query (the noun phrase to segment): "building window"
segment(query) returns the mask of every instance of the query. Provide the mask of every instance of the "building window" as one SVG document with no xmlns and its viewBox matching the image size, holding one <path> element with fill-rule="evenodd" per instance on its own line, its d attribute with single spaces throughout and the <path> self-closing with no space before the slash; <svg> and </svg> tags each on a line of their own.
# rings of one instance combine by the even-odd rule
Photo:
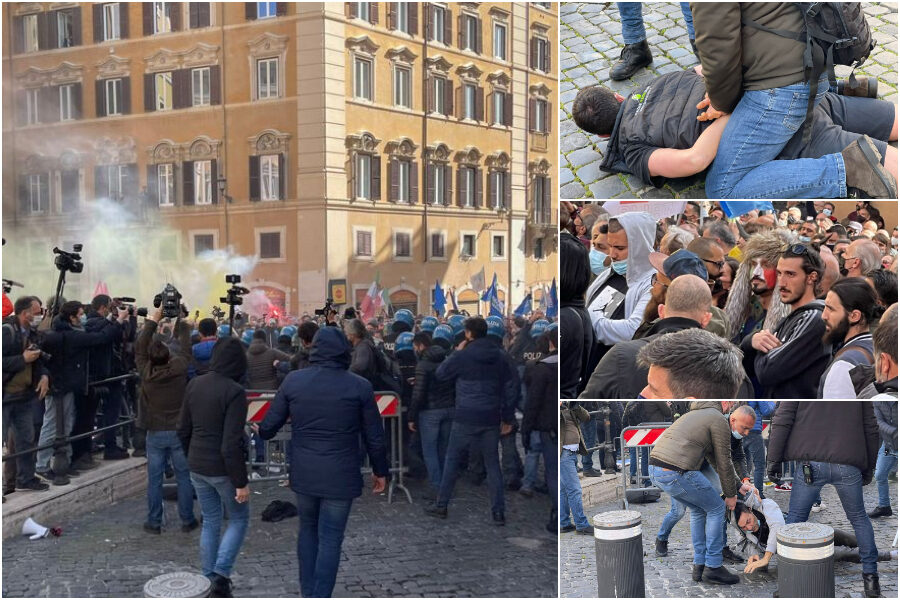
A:
<svg viewBox="0 0 900 600">
<path fill-rule="evenodd" d="M 354 87 L 353 89 L 354 97 L 358 99 L 373 100 L 373 93 L 372 75 L 373 69 L 371 60 L 356 56 L 354 59 Z"/>
<path fill-rule="evenodd" d="M 153 34 L 172 32 L 171 17 L 171 13 L 176 7 L 170 2 L 153 2 Z"/>
<path fill-rule="evenodd" d="M 433 164 L 431 170 L 434 185 L 433 190 L 433 195 L 429 200 L 434 205 L 439 205 L 444 204 L 446 191 L 449 182 L 446 171 L 447 171 L 447 167 L 443 165 Z"/>
<path fill-rule="evenodd" d="M 105 181 L 107 192 L 107 197 L 112 200 L 120 201 L 124 199 L 126 188 L 126 181 L 128 174 L 128 170 L 127 165 L 111 165 L 105 168 Z"/>
<path fill-rule="evenodd" d="M 257 18 L 260 19 L 275 17 L 277 13 L 277 2 L 257 2 Z"/>
<path fill-rule="evenodd" d="M 471 258 L 476 257 L 476 234 L 464 234 L 462 237 L 461 252 L 461 256 L 465 258 Z"/>
<path fill-rule="evenodd" d="M 364 230 L 356 230 L 356 242 L 355 255 L 358 257 L 372 257 L 372 242 L 373 232 Z"/>
<path fill-rule="evenodd" d="M 38 88 L 25 90 L 26 110 L 26 124 L 36 124 L 40 122 L 39 119 L 40 89 Z"/>
<path fill-rule="evenodd" d="M 194 161 L 193 165 L 194 171 L 193 175 L 194 179 L 194 204 L 199 205 L 207 205 L 212 203 L 213 194 L 211 174 L 211 160 L 205 160 L 203 161 Z"/>
<path fill-rule="evenodd" d="M 415 172 L 414 174 L 415 165 L 412 161 L 403 159 L 391 160 L 390 166 L 391 170 L 391 195 L 390 199 L 397 202 L 408 203 L 414 202 L 417 194 L 417 184 L 414 184 Z"/>
<path fill-rule="evenodd" d="M 473 84 L 464 84 L 463 89 L 463 118 L 465 119 L 476 120 L 476 97 L 477 87 Z"/>
<path fill-rule="evenodd" d="M 460 21 L 461 29 L 460 33 L 461 45 L 461 49 L 475 52 L 479 52 L 478 34 L 479 30 L 479 21 L 478 17 L 471 15 L 462 15 Z"/>
<path fill-rule="evenodd" d="M 210 27 L 210 2 L 189 2 L 189 27 L 192 29 L 197 28 Z"/>
<path fill-rule="evenodd" d="M 534 221 L 539 224 L 550 224 L 550 177 L 538 176 L 534 178 L 532 202 L 534 209 Z"/>
<path fill-rule="evenodd" d="M 104 4 L 102 13 L 103 17 L 103 41 L 120 39 L 120 6 L 118 2 L 111 4 Z"/>
<path fill-rule="evenodd" d="M 544 9 L 549 10 L 551 6 L 551 2 L 533 2 L 533 4 Z"/>
<path fill-rule="evenodd" d="M 394 256 L 400 258 L 411 258 L 411 235 L 407 232 L 395 232 L 394 237 Z"/>
<path fill-rule="evenodd" d="M 367 21 L 371 21 L 371 16 L 370 9 L 371 7 L 369 2 L 356 2 L 356 16 L 361 19 Z"/>
<path fill-rule="evenodd" d="M 74 46 L 74 32 L 73 13 L 65 10 L 56 11 L 57 27 L 57 48 L 64 48 Z"/>
<path fill-rule="evenodd" d="M 202 106 L 210 104 L 210 67 L 192 69 L 192 106 Z"/>
<path fill-rule="evenodd" d="M 214 234 L 194 234 L 194 256 L 196 257 L 206 252 L 209 252 L 215 249 L 214 238 Z"/>
<path fill-rule="evenodd" d="M 550 71 L 550 48 L 549 41 L 545 39 L 534 37 L 532 40 L 532 48 L 531 67 L 536 70 L 542 71 L 546 73 Z"/>
<path fill-rule="evenodd" d="M 492 102 L 493 124 L 498 125 L 505 125 L 507 120 L 507 115 L 505 114 L 506 94 L 502 92 L 495 91 L 492 95 Z"/>
<path fill-rule="evenodd" d="M 267 59 L 261 59 L 257 61 L 257 99 L 277 98 L 279 94 L 278 91 L 278 58 L 269 58 Z"/>
<path fill-rule="evenodd" d="M 490 207 L 495 210 L 506 209 L 505 197 L 507 185 L 508 173 L 504 171 L 495 171 L 490 174 L 491 179 L 490 200 L 489 198 Z"/>
<path fill-rule="evenodd" d="M 280 200 L 280 186 L 279 155 L 265 155 L 260 157 L 260 168 L 261 186 L 260 190 L 261 196 L 261 200 L 265 201 L 274 200 Z"/>
<path fill-rule="evenodd" d="M 493 53 L 495 58 L 504 61 L 507 59 L 507 51 L 506 47 L 507 29 L 506 25 L 501 23 L 494 23 L 493 38 Z"/>
<path fill-rule="evenodd" d="M 168 110 L 172 108 L 173 104 L 173 93 L 172 72 L 166 72 L 164 73 L 157 73 L 154 78 L 155 82 L 155 110 Z"/>
<path fill-rule="evenodd" d="M 394 105 L 411 109 L 411 70 L 407 67 L 398 65 L 394 67 Z"/>
<path fill-rule="evenodd" d="M 446 34 L 447 12 L 445 8 L 433 5 L 432 10 L 431 40 L 437 42 L 444 44 L 448 44 L 448 39 L 446 39 Z"/>
<path fill-rule="evenodd" d="M 540 133 L 547 133 L 547 123 L 548 101 L 541 99 L 537 99 L 535 102 L 535 108 L 534 131 Z"/>
<path fill-rule="evenodd" d="M 59 86 L 59 102 L 60 112 L 59 117 L 60 121 L 70 120 L 74 119 L 74 84 L 68 84 Z"/>
<path fill-rule="evenodd" d="M 432 258 L 445 258 L 445 236 L 443 232 L 435 232 L 430 235 L 431 240 L 430 247 Z"/>
<path fill-rule="evenodd" d="M 540 260 L 544 259 L 543 238 L 537 238 L 534 243 L 534 247 L 533 256 L 535 260 Z"/>
<path fill-rule="evenodd" d="M 409 20 L 409 2 L 396 2 L 394 5 L 396 29 L 401 32 L 409 34 L 410 33 Z"/>
<path fill-rule="evenodd" d="M 41 214 L 49 211 L 49 174 L 44 173 L 42 174 L 33 174 L 28 176 L 28 195 L 31 214 Z"/>
<path fill-rule="evenodd" d="M 492 235 L 492 258 L 505 258 L 505 236 L 501 235 Z"/>
<path fill-rule="evenodd" d="M 105 97 L 106 115 L 118 115 L 123 114 L 121 105 L 122 95 L 122 79 L 109 79 L 104 82 L 105 92 Z"/>
<path fill-rule="evenodd" d="M 372 157 L 365 154 L 357 154 L 356 159 L 356 197 L 362 199 L 371 199 L 371 169 Z"/>
<path fill-rule="evenodd" d="M 170 163 L 166 164 L 161 164 L 157 165 L 157 175 L 159 204 L 161 206 L 170 206 L 174 205 L 174 165 Z"/>
<path fill-rule="evenodd" d="M 276 231 L 277 232 L 261 232 L 259 235 L 259 239 L 260 259 L 275 259 L 282 258 L 281 251 L 281 233 Z"/>
<path fill-rule="evenodd" d="M 471 208 L 475 206 L 475 192 L 476 170 L 471 167 L 460 167 L 460 184 L 462 188 L 460 191 L 461 195 L 461 206 L 465 208 Z"/>
<path fill-rule="evenodd" d="M 448 82 L 446 79 L 439 77 L 432 77 L 433 93 L 433 112 L 446 115 L 449 114 L 446 99 Z"/>
<path fill-rule="evenodd" d="M 23 16 L 22 20 L 24 31 L 24 44 L 23 51 L 28 52 L 39 51 L 38 15 L 39 14 L 31 14 Z"/>
</svg>

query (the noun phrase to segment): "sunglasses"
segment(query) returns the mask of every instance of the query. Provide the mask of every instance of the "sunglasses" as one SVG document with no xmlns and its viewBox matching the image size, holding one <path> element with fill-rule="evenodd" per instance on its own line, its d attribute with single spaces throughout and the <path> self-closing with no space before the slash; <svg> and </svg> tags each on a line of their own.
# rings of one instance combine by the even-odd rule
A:
<svg viewBox="0 0 900 600">
<path fill-rule="evenodd" d="M 655 273 L 651 276 L 651 287 L 656 285 L 658 284 L 664 288 L 668 288 L 670 284 L 666 284 L 659 280 L 658 275 L 659 274 Z"/>
<path fill-rule="evenodd" d="M 719 270 L 723 269 L 725 264 L 725 261 L 718 261 L 718 262 L 706 259 L 702 259 L 703 261 L 716 266 Z"/>
<path fill-rule="evenodd" d="M 809 255 L 809 249 L 806 245 L 797 243 L 789 246 L 787 250 L 792 254 L 796 256 Z"/>
</svg>

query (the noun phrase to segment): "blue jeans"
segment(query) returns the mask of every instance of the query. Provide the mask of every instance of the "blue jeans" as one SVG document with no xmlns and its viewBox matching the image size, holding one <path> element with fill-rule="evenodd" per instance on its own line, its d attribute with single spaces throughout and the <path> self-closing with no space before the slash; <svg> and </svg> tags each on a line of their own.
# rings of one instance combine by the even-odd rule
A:
<svg viewBox="0 0 900 600">
<path fill-rule="evenodd" d="M 653 483 L 672 497 L 686 505 L 691 511 L 691 534 L 694 551 L 693 564 L 703 564 L 709 568 L 719 568 L 722 564 L 722 551 L 725 541 L 723 533 L 723 527 L 725 512 L 725 505 L 711 481 L 699 471 L 687 471 L 683 474 L 650 464 L 650 476 Z"/>
<path fill-rule="evenodd" d="M 453 408 L 424 410 L 418 416 L 418 426 L 421 440 L 423 457 L 431 484 L 435 489 L 439 488 L 442 476 L 442 466 L 446 456 L 454 410 Z"/>
<path fill-rule="evenodd" d="M 597 425 L 597 421 L 595 416 L 591 416 L 590 420 L 581 424 L 580 426 L 585 445 L 589 449 L 589 454 L 581 456 L 581 464 L 583 469 L 593 469 L 593 455 L 595 451 L 591 449 L 596 446 L 598 442 Z M 597 465 L 602 469 L 604 464 Z"/>
<path fill-rule="evenodd" d="M 871 522 L 865 510 L 862 488 L 862 475 L 859 469 L 853 466 L 811 461 L 813 484 L 807 485 L 800 469 L 793 482 L 786 524 L 806 522 L 813 504 L 825 484 L 833 485 L 837 493 L 844 511 L 854 530 L 859 547 L 860 560 L 863 565 L 863 573 L 876 573 L 878 554 Z"/>
<path fill-rule="evenodd" d="M 176 478 L 178 507 L 179 515 L 183 524 L 187 525 L 195 522 L 193 494 L 194 490 L 186 457 L 176 431 L 146 431 L 146 447 L 148 470 L 148 512 L 147 523 L 154 526 L 161 526 L 163 513 L 163 483 L 166 464 L 171 459 Z"/>
<path fill-rule="evenodd" d="M 560 498 L 559 515 L 561 527 L 568 527 L 573 521 L 577 529 L 584 529 L 590 526 L 584 512 L 582 500 L 582 491 L 576 467 L 576 461 L 577 453 L 563 448 L 559 460 Z"/>
<path fill-rule="evenodd" d="M 203 520 L 201 535 L 201 554 L 203 574 L 209 577 L 214 573 L 229 577 L 247 531 L 249 523 L 249 502 L 239 503 L 235 500 L 236 489 L 228 476 L 205 476 L 191 471 L 190 475 L 200 503 Z M 221 529 L 223 514 L 223 503 L 227 506 L 229 519 L 223 536 Z"/>
<path fill-rule="evenodd" d="M 352 499 L 336 499 L 324 498 L 297 493 L 297 507 L 300 521 L 297 548 L 301 592 L 303 597 L 313 597 L 328 598 L 332 595 L 340 560 L 343 539 L 352 504 Z"/>
<path fill-rule="evenodd" d="M 526 454 L 524 464 L 524 474 L 522 484 L 523 489 L 533 490 L 537 483 L 538 471 L 541 457 L 543 453 L 542 440 L 542 432 L 533 430 L 530 434 L 530 449 Z M 545 469 L 547 468 L 547 464 L 545 460 Z"/>
<path fill-rule="evenodd" d="M 644 26 L 640 2 L 617 2 L 617 6 L 621 20 L 622 28 L 622 34 L 624 43 L 629 45 L 638 43 L 646 39 L 646 32 Z M 695 40 L 695 34 L 692 16 L 688 2 L 681 2 L 680 4 L 689 38 L 691 40 Z"/>
<path fill-rule="evenodd" d="M 669 497 L 671 501 L 670 510 L 664 517 L 659 530 L 657 534 L 657 538 L 664 541 L 667 541 L 671 532 L 674 527 L 683 517 L 686 511 L 685 505 L 673 497 Z"/>
<path fill-rule="evenodd" d="M 648 475 L 649 455 L 649 446 L 640 447 L 641 463 L 641 473 L 644 477 Z M 629 448 L 630 458 L 630 463 L 629 472 L 632 477 L 636 475 L 637 471 L 637 458 L 638 448 L 634 447 Z"/>
<path fill-rule="evenodd" d="M 464 467 L 462 459 L 470 446 L 480 452 L 483 457 L 490 492 L 492 512 L 504 512 L 504 502 L 503 477 L 501 472 L 498 447 L 500 439 L 499 425 L 482 426 L 466 424 L 454 421 L 452 427 L 436 506 L 447 507 L 451 498 L 460 469 Z"/>
<path fill-rule="evenodd" d="M 766 459 L 765 448 L 761 432 L 750 431 L 744 438 L 742 443 L 745 454 L 747 456 L 749 463 L 753 465 L 753 475 L 754 485 L 762 494 L 763 488 L 763 480 L 765 475 L 766 465 Z"/>
<path fill-rule="evenodd" d="M 877 486 L 879 499 L 878 506 L 891 508 L 890 499 L 888 476 L 891 471 L 897 472 L 898 456 L 897 452 L 891 451 L 885 455 L 886 446 L 884 442 L 879 450 L 874 476 Z"/>
<path fill-rule="evenodd" d="M 817 159 L 807 158 L 788 160 L 775 160 L 789 140 L 805 124 L 809 86 L 804 82 L 779 88 L 745 91 L 725 127 L 715 159 L 707 175 L 706 190 L 709 198 L 804 198 L 845 197 L 847 193 L 844 162 L 840 153 L 829 154 Z M 828 88 L 827 78 L 822 78 L 816 98 L 817 104 Z"/>
<path fill-rule="evenodd" d="M 44 399 L 45 407 L 42 425 L 39 436 L 38 447 L 53 442 L 57 439 L 57 430 L 58 424 L 56 410 L 59 395 L 49 395 Z M 68 392 L 61 395 L 62 408 L 63 436 L 69 436 L 74 425 L 75 415 L 74 392 Z M 50 461 L 54 452 L 54 448 L 37 451 L 36 470 L 43 473 L 50 469 Z M 67 457 L 71 462 L 72 451 L 71 444 L 66 444 L 64 449 Z"/>
</svg>

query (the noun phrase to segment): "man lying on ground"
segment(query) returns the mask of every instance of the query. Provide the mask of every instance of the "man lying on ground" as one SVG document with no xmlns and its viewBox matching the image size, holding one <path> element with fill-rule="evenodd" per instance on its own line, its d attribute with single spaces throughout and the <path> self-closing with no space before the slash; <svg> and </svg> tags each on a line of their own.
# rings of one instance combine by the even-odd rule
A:
<svg viewBox="0 0 900 600">
<path fill-rule="evenodd" d="M 692 70 L 669 73 L 652 80 L 645 88 L 625 98 L 602 86 L 592 86 L 579 91 L 573 104 L 573 117 L 577 125 L 587 132 L 610 138 L 601 167 L 604 171 L 633 174 L 647 184 L 662 187 L 665 178 L 687 177 L 705 171 L 715 157 L 729 115 L 710 121 L 704 111 L 710 106 L 699 66 Z M 817 158 L 834 153 L 844 154 L 846 165 L 865 165 L 861 168 L 848 169 L 844 175 L 846 187 L 859 189 L 871 197 L 894 197 L 885 194 L 885 186 L 879 184 L 883 176 L 896 189 L 898 151 L 886 142 L 898 140 L 897 109 L 891 102 L 868 98 L 842 96 L 828 92 L 814 111 L 810 142 L 803 146 L 801 128 L 780 153 L 777 159 Z M 852 159 L 861 153 L 860 145 L 871 149 L 881 162 L 880 166 Z"/>
</svg>

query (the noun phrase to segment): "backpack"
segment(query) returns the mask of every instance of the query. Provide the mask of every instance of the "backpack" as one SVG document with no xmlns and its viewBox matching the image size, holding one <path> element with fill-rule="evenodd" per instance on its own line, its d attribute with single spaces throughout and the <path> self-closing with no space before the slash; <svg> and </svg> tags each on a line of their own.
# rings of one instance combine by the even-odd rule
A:
<svg viewBox="0 0 900 600">
<path fill-rule="evenodd" d="M 643 402 L 639 401 L 631 401 L 626 404 L 623 421 L 629 426 L 637 425 L 644 421 L 644 410 Z"/>
<path fill-rule="evenodd" d="M 376 366 L 376 372 L 373 383 L 374 391 L 393 391 L 400 399 L 403 389 L 403 379 L 398 365 L 396 362 L 389 359 L 384 350 L 378 347 L 375 348 Z"/>
<path fill-rule="evenodd" d="M 802 141 L 804 145 L 808 144 L 811 136 L 811 118 L 818 89 L 818 81 L 822 71 L 814 63 L 812 44 L 816 43 L 825 51 L 826 60 L 825 71 L 828 75 L 830 84 L 835 87 L 834 64 L 840 64 L 856 68 L 864 62 L 874 48 L 871 32 L 860 4 L 855 2 L 794 2 L 803 15 L 804 28 L 798 32 L 768 28 L 742 15 L 742 24 L 783 37 L 807 43 L 803 61 L 804 71 L 804 80 L 811 85 Z M 851 89 L 859 86 L 852 70 L 848 84 Z"/>
</svg>

